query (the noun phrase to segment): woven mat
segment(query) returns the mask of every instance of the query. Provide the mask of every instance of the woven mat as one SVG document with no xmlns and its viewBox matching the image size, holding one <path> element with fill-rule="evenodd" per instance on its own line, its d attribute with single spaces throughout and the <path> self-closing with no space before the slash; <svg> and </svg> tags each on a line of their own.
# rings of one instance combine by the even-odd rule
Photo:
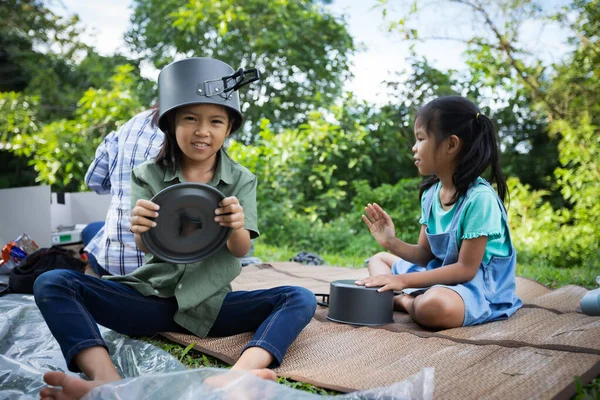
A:
<svg viewBox="0 0 600 400">
<path fill-rule="evenodd" d="M 319 307 L 312 321 L 302 332 L 290 348 L 281 366 L 274 370 L 278 375 L 322 387 L 345 392 L 389 385 L 407 378 L 425 367 L 435 367 L 435 399 L 537 399 L 568 398 L 575 394 L 574 376 L 579 376 L 583 385 L 600 374 L 600 317 L 591 317 L 575 312 L 587 289 L 571 285 L 553 291 L 529 279 L 517 278 L 517 292 L 526 305 L 508 320 L 469 327 L 432 332 L 418 327 L 407 314 L 394 313 L 395 323 L 380 327 L 358 327 L 332 322 L 326 319 L 327 308 Z M 320 266 L 316 267 L 293 263 L 272 263 L 244 267 L 242 274 L 233 282 L 233 290 L 251 290 L 286 285 L 304 286 L 316 293 L 329 293 L 329 282 L 340 279 L 357 279 L 368 275 L 367 270 Z M 253 334 L 249 333 L 225 338 L 202 339 L 192 335 L 164 333 L 166 338 L 184 345 L 195 342 L 194 348 L 232 365 Z"/>
</svg>

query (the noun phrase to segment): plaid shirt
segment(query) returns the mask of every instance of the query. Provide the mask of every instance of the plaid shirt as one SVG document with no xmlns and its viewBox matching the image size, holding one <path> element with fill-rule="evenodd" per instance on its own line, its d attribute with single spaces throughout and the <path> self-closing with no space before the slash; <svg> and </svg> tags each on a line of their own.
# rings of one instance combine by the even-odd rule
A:
<svg viewBox="0 0 600 400">
<path fill-rule="evenodd" d="M 127 122 L 117 131 L 111 132 L 97 148 L 94 161 L 89 167 L 85 177 L 87 187 L 99 194 L 111 193 L 111 201 L 104 225 L 84 250 L 94 255 L 101 267 L 114 275 L 123 275 L 131 273 L 142 265 L 144 260 L 144 254 L 138 250 L 135 244 L 133 235 L 130 231 L 131 199 L 131 190 L 130 183 L 132 169 L 147 160 L 156 156 L 160 150 L 164 137 L 163 132 L 152 125 L 153 110 L 147 110 L 135 116 Z"/>
</svg>

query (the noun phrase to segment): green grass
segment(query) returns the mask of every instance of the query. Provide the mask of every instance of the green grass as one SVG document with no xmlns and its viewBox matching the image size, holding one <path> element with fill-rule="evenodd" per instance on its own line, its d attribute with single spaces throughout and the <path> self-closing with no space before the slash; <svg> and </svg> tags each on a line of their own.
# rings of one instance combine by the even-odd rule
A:
<svg viewBox="0 0 600 400">
<path fill-rule="evenodd" d="M 257 257 L 265 262 L 274 261 L 288 261 L 293 257 L 299 253 L 298 249 L 293 250 L 286 247 L 276 247 L 261 243 L 255 243 L 255 247 L 253 256 Z M 346 256 L 330 253 L 323 253 L 319 252 L 318 254 L 323 258 L 327 265 L 354 268 L 360 268 L 364 266 L 364 262 L 367 257 L 363 255 L 351 256 Z"/>
<path fill-rule="evenodd" d="M 525 264 L 518 263 L 517 268 L 517 275 L 532 279 L 551 288 L 557 288 L 569 284 L 579 285 L 591 289 L 597 288 L 596 277 L 600 275 L 600 268 L 585 268 L 581 267 L 569 268 L 558 268 L 549 266 L 545 266 Z"/>
<path fill-rule="evenodd" d="M 600 275 L 600 270 L 579 268 L 558 268 L 525 264 L 518 264 L 517 274 L 537 281 L 551 288 L 556 288 L 568 284 L 577 284 L 591 289 L 597 287 L 596 276 Z M 201 353 L 188 346 L 188 348 L 172 343 L 161 337 L 156 336 L 143 339 L 167 351 L 189 368 L 213 367 L 220 368 L 230 368 L 230 366 L 213 357 Z M 298 253 L 299 249 L 280 248 L 256 242 L 253 256 L 257 257 L 265 262 L 274 261 L 287 261 Z M 364 261 L 369 255 L 343 256 L 327 253 L 318 253 L 328 265 L 355 268 L 360 268 L 364 266 Z M 577 400 L 600 399 L 600 378 L 595 379 L 587 385 L 582 387 L 576 377 L 577 394 L 573 399 Z M 309 384 L 290 380 L 285 378 L 279 378 L 278 382 L 289 387 L 321 395 L 335 395 L 339 392 L 326 390 Z"/>
</svg>

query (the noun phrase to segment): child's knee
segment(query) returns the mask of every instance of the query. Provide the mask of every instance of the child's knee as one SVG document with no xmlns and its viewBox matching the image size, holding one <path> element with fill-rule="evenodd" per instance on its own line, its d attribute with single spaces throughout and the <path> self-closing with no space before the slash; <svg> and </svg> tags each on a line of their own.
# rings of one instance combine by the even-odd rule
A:
<svg viewBox="0 0 600 400">
<path fill-rule="evenodd" d="M 33 290 L 35 301 L 38 302 L 46 296 L 52 291 L 61 288 L 65 288 L 69 281 L 73 271 L 62 269 L 48 271 L 43 273 L 35 279 L 33 286 Z"/>
<path fill-rule="evenodd" d="M 384 252 L 378 252 L 373 256 L 371 257 L 370 262 L 375 261 L 384 261 L 384 260 L 388 255 L 390 253 Z"/>
<path fill-rule="evenodd" d="M 299 306 L 305 316 L 310 320 L 314 314 L 316 309 L 317 304 L 316 297 L 313 292 L 305 288 L 301 287 L 293 287 L 290 294 L 293 302 Z"/>
<path fill-rule="evenodd" d="M 433 328 L 440 327 L 447 327 L 449 321 L 453 321 L 458 310 L 455 310 L 453 306 L 446 301 L 443 297 L 434 295 L 426 296 L 427 295 L 416 296 L 413 302 L 413 317 L 417 323 Z M 456 325 L 453 322 L 452 325 Z"/>
</svg>

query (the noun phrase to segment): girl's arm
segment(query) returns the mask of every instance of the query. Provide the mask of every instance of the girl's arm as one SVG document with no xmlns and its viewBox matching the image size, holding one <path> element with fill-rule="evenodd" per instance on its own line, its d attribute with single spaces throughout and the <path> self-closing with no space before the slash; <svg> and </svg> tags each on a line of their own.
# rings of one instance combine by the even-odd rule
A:
<svg viewBox="0 0 600 400">
<path fill-rule="evenodd" d="M 242 228 L 232 232 L 227 242 L 227 246 L 230 252 L 236 257 L 240 258 L 247 254 L 251 247 L 250 234 L 248 230 Z"/>
<path fill-rule="evenodd" d="M 431 270 L 420 272 L 398 275 L 402 282 L 403 288 L 409 288 L 428 287 L 436 284 L 453 285 L 468 282 L 474 278 L 482 262 L 487 242 L 487 236 L 480 236 L 479 238 L 463 240 L 459 254 L 458 260 L 456 263 L 448 265 Z"/>
<path fill-rule="evenodd" d="M 407 244 L 396 237 L 394 224 L 390 216 L 377 204 L 368 204 L 364 211 L 366 215 L 362 215 L 362 219 L 368 227 L 372 235 L 382 247 L 399 257 L 407 261 L 418 265 L 425 266 L 433 258 L 425 232 L 426 226 L 422 225 L 418 243 L 414 245 Z"/>
<path fill-rule="evenodd" d="M 428 287 L 438 284 L 453 285 L 468 282 L 474 278 L 482 262 L 487 242 L 487 236 L 480 236 L 479 238 L 463 240 L 457 262 L 431 270 L 420 272 L 416 272 L 399 275 L 379 275 L 366 278 L 355 283 L 369 287 L 374 286 L 384 286 L 377 291 L 394 290 L 402 290 L 406 288 L 415 288 Z"/>
<path fill-rule="evenodd" d="M 422 266 L 426 266 L 433 257 L 426 235 L 426 225 L 422 225 L 417 245 L 408 244 L 395 237 L 389 240 L 384 247 L 393 254 L 411 263 Z"/>
<path fill-rule="evenodd" d="M 219 207 L 215 211 L 216 216 L 215 219 L 220 225 L 230 227 L 232 232 L 227 242 L 227 246 L 230 252 L 236 257 L 242 257 L 247 254 L 251 247 L 250 232 L 244 228 L 245 217 L 243 208 L 240 203 L 237 197 L 233 196 L 224 199 L 220 202 Z"/>
</svg>

